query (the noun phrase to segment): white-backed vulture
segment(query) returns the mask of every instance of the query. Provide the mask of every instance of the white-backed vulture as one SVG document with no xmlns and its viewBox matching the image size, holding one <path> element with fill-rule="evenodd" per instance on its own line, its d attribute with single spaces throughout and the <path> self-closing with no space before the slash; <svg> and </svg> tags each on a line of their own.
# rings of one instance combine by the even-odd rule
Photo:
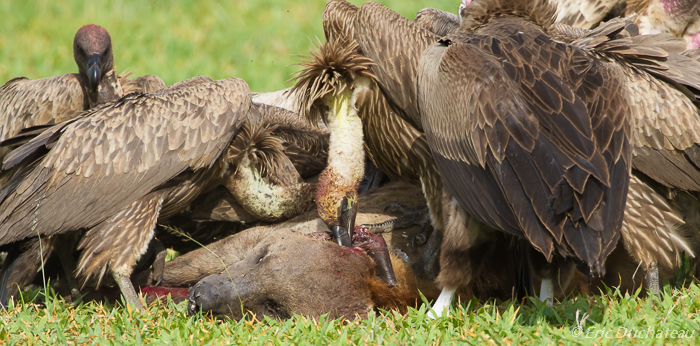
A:
<svg viewBox="0 0 700 346">
<path fill-rule="evenodd" d="M 632 115 L 627 94 L 607 92 L 605 102 L 582 103 L 583 98 L 600 97 L 595 88 L 623 87 L 626 76 L 637 71 L 637 67 L 663 60 L 667 53 L 638 44 L 630 49 L 628 42 L 617 36 L 625 26 L 610 27 L 578 42 L 575 48 L 549 39 L 542 29 L 533 24 L 535 16 L 547 31 L 560 30 L 558 25 L 552 25 L 553 8 L 534 1 L 540 8 L 528 19 L 528 4 L 512 3 L 477 2 L 466 7 L 460 34 L 448 36 L 434 45 L 432 62 L 420 56 L 426 46 L 440 39 L 427 36 L 408 21 L 374 3 L 365 3 L 357 16 L 355 33 L 363 53 L 378 65 L 372 68 L 385 94 L 408 121 L 430 125 L 433 132 L 426 132 L 433 152 L 444 179 L 451 179 L 448 192 L 460 191 L 454 202 L 468 211 L 462 219 L 466 224 L 472 216 L 492 227 L 516 235 L 525 236 L 535 248 L 551 257 L 555 248 L 567 256 L 573 256 L 587 262 L 594 271 L 604 271 L 604 259 L 614 247 L 619 236 L 625 201 L 605 190 L 616 189 L 626 197 L 628 171 L 631 165 L 630 138 L 628 114 Z M 489 111 L 496 115 L 507 115 L 506 108 L 496 108 L 510 84 L 515 85 L 516 109 L 526 110 L 523 122 L 501 121 L 483 116 L 463 133 L 465 118 L 449 117 L 448 112 L 466 112 Z M 551 160 L 531 161 L 533 170 L 509 163 L 506 153 L 514 146 L 525 145 L 527 155 L 518 155 L 512 160 L 531 157 L 533 150 L 555 146 L 553 140 L 563 147 L 549 153 Z M 488 83 L 494 75 L 467 84 L 454 69 L 483 75 L 488 67 L 505 82 Z M 585 120 L 589 112 L 594 116 L 603 109 L 595 107 L 610 107 L 605 113 L 605 126 L 599 121 Z M 544 162 L 566 162 L 561 169 L 541 169 L 541 177 L 535 174 Z M 576 114 L 572 118 L 543 116 L 542 107 L 554 112 Z M 567 96 L 568 104 L 547 91 L 553 87 Z M 552 195 L 552 200 L 538 198 L 538 187 L 553 189 L 543 195 Z M 457 88 L 478 85 L 481 97 Z M 619 66 L 625 55 L 633 56 L 634 64 Z M 415 103 L 416 88 L 424 88 L 422 101 Z M 427 107 L 433 107 L 433 117 L 420 119 Z M 441 284 L 446 285 L 446 265 L 441 265 Z M 581 70 L 563 69 L 572 59 Z M 517 190 L 517 186 L 525 177 L 541 184 L 525 183 Z M 539 199 L 542 204 L 519 205 L 523 201 Z M 563 78 L 568 82 L 579 81 L 564 89 L 565 83 L 552 83 Z M 486 86 L 506 88 L 500 91 L 483 92 Z M 685 248 L 681 238 L 672 245 L 676 250 Z M 524 126 L 511 139 L 508 130 Z M 477 67 L 470 63 L 480 58 L 486 60 Z M 660 239 L 649 239 L 648 246 L 657 245 Z M 469 281 L 469 273 L 463 271 L 459 276 Z M 590 227 L 593 231 L 581 233 L 581 226 Z M 465 60 L 461 55 L 468 53 L 477 55 Z M 535 69 L 536 63 L 553 65 Z M 532 138 L 536 133 L 546 133 L 545 137 Z M 518 232 L 535 229 L 529 236 Z M 563 92 L 572 86 L 577 93 Z M 509 16 L 509 7 L 519 9 Z M 523 44 L 527 38 L 540 41 Z M 468 177 L 469 183 L 460 180 L 459 176 Z M 510 164 L 513 168 L 506 170 L 503 164 Z M 611 227 L 602 226 L 604 218 Z M 574 177 L 584 170 L 580 180 Z M 596 80 L 606 80 L 604 87 Z M 531 127 L 534 118 L 539 125 Z M 463 238 L 458 230 L 454 236 Z M 420 58 L 422 68 L 416 67 Z M 507 82 L 513 78 L 519 82 Z M 505 177 L 509 172 L 516 175 Z"/>
</svg>

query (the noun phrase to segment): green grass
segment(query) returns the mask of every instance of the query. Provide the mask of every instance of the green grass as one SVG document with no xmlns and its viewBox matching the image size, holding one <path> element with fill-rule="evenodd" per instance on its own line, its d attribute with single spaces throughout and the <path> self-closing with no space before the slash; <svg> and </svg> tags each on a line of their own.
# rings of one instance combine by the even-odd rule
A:
<svg viewBox="0 0 700 346">
<path fill-rule="evenodd" d="M 159 0 L 145 1 L 123 0 L 66 1 L 39 0 L 35 1 L 0 1 L 0 84 L 16 76 L 39 78 L 68 73 L 78 72 L 72 57 L 72 40 L 79 27 L 93 22 L 107 28 L 112 37 L 117 73 L 129 68 L 136 75 L 155 74 L 160 76 L 168 85 L 198 75 L 206 75 L 216 79 L 237 77 L 245 79 L 253 91 L 274 91 L 290 86 L 287 82 L 298 68 L 290 65 L 299 61 L 294 55 L 307 54 L 312 41 L 323 37 L 321 14 L 325 5 L 325 0 L 231 0 L 173 1 Z M 381 3 L 412 19 L 421 7 L 435 7 L 455 12 L 460 3 L 455 0 L 419 1 L 389 0 Z M 364 2 L 355 0 L 356 5 Z"/>
<path fill-rule="evenodd" d="M 348 321 L 321 319 L 317 321 L 301 317 L 285 321 L 266 319 L 258 323 L 214 320 L 210 317 L 189 317 L 185 305 L 162 302 L 151 305 L 144 314 L 103 303 L 90 303 L 71 306 L 52 298 L 45 304 L 22 303 L 6 311 L 0 311 L 0 344 L 137 344 L 141 343 L 170 344 L 408 344 L 412 345 L 461 343 L 534 344 L 611 344 L 620 341 L 642 344 L 659 343 L 657 339 L 616 337 L 621 328 L 631 331 L 684 330 L 700 334 L 700 289 L 694 284 L 686 288 L 672 290 L 667 287 L 662 300 L 622 296 L 575 297 L 549 308 L 534 299 L 523 304 L 508 302 L 479 304 L 475 302 L 455 308 L 451 317 L 434 321 L 426 320 L 425 307 L 403 315 L 393 312 L 379 312 L 364 320 Z M 298 68 L 290 65 L 298 61 L 294 54 L 307 54 L 312 41 L 323 36 L 320 17 L 325 1 L 256 0 L 186 1 L 111 1 L 95 0 L 87 2 L 38 0 L 34 1 L 0 1 L 0 84 L 15 76 L 38 78 L 77 71 L 70 49 L 73 36 L 81 24 L 96 23 L 108 28 L 112 36 L 118 73 L 128 68 L 136 75 L 157 74 L 169 84 L 197 75 L 207 75 L 215 79 L 237 77 L 245 79 L 254 91 L 271 91 L 288 87 L 287 81 Z M 379 1 L 411 19 L 418 9 L 429 6 L 454 11 L 459 2 L 455 0 L 413 1 Z M 573 335 L 577 322 L 576 312 L 584 333 L 578 337 Z M 595 331 L 608 332 L 596 339 Z M 684 339 L 681 343 L 692 344 L 693 340 Z"/>
<path fill-rule="evenodd" d="M 60 300 L 50 299 L 46 305 L 23 303 L 0 314 L 0 339 L 8 344 L 154 344 L 188 344 L 303 345 L 388 344 L 418 345 L 457 344 L 609 344 L 626 343 L 648 345 L 664 342 L 672 344 L 694 345 L 700 337 L 700 288 L 695 284 L 687 288 L 671 290 L 668 286 L 662 298 L 643 299 L 608 291 L 608 296 L 576 297 L 549 308 L 534 298 L 521 303 L 491 301 L 484 304 L 473 302 L 458 306 L 451 312 L 451 316 L 434 321 L 427 318 L 425 308 L 411 309 L 404 315 L 391 311 L 381 311 L 361 320 L 330 320 L 323 317 L 317 320 L 299 316 L 283 321 L 267 318 L 257 322 L 220 320 L 207 316 L 187 316 L 185 303 L 175 304 L 170 301 L 160 301 L 153 304 L 143 313 L 99 303 L 82 304 L 76 307 L 67 305 Z M 681 333 L 688 338 L 677 338 Z"/>
</svg>

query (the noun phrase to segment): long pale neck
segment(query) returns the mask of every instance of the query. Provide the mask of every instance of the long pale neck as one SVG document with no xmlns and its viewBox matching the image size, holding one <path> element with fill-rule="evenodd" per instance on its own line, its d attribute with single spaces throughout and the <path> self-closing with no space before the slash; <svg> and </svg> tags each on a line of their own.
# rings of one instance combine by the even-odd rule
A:
<svg viewBox="0 0 700 346">
<path fill-rule="evenodd" d="M 326 98 L 326 103 L 329 108 L 328 123 L 326 124 L 331 134 L 329 144 L 328 169 L 333 171 L 335 177 L 343 180 L 338 183 L 350 185 L 358 184 L 364 174 L 364 160 L 363 133 L 362 124 L 355 105 L 358 94 L 367 90 L 369 86 L 369 80 L 365 78 L 360 78 L 356 81 L 354 90 L 347 89 L 338 95 Z"/>
</svg>

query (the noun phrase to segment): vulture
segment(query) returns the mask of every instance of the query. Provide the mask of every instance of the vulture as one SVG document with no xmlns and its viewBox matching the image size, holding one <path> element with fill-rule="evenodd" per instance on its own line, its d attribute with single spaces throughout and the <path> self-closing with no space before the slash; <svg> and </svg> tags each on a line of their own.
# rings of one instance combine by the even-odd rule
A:
<svg viewBox="0 0 700 346">
<path fill-rule="evenodd" d="M 78 73 L 33 80 L 22 77 L 13 78 L 0 87 L 0 142 L 6 141 L 0 149 L 0 164 L 15 142 L 25 141 L 39 133 L 49 125 L 69 120 L 78 116 L 84 111 L 102 104 L 114 101 L 126 94 L 134 92 L 153 92 L 166 86 L 158 76 L 144 76 L 136 78 L 126 78 L 131 74 L 115 75 L 111 38 L 107 30 L 97 25 L 92 24 L 81 27 L 74 37 L 73 48 L 74 59 L 78 67 Z M 51 254 L 53 241 L 45 242 L 42 247 L 35 238 L 26 248 L 43 248 L 45 255 Z M 16 265 L 27 266 L 29 261 L 38 255 L 37 251 L 26 252 Z M 15 174 L 17 169 L 0 172 L 0 188 Z M 21 253 L 22 247 L 9 248 L 7 266 Z M 6 302 L 7 294 L 6 285 L 0 284 L 3 288 L 0 294 L 0 304 Z"/>
<path fill-rule="evenodd" d="M 626 14 L 638 25 L 640 33 L 646 35 L 663 33 L 672 35 L 683 38 L 686 42 L 688 50 L 700 47 L 700 5 L 700 1 L 696 0 L 677 0 L 673 1 L 651 0 L 628 0 L 626 3 Z"/>
<path fill-rule="evenodd" d="M 635 160 L 644 144 L 636 140 L 644 135 L 643 122 L 633 121 L 632 88 L 625 88 L 629 78 L 657 76 L 663 81 L 668 80 L 666 58 L 670 54 L 658 47 L 647 48 L 643 38 L 630 38 L 623 20 L 591 32 L 552 24 L 556 9 L 542 1 L 524 2 L 477 1 L 462 8 L 462 26 L 454 33 L 442 38 L 430 34 L 389 10 L 374 3 L 365 3 L 356 15 L 354 32 L 362 52 L 376 64 L 373 69 L 383 93 L 401 116 L 425 133 L 451 204 L 458 207 L 450 213 L 441 258 L 441 271 L 438 281 L 445 288 L 435 307 L 438 315 L 450 302 L 455 288 L 474 275 L 461 258 L 469 248 L 480 243 L 494 229 L 524 239 L 526 244 L 523 254 L 538 276 L 543 277 L 541 298 L 551 299 L 552 277 L 557 271 L 572 270 L 576 261 L 586 263 L 593 274 L 604 274 L 606 257 L 615 247 L 622 231 L 634 146 Z M 678 214 L 668 209 L 667 201 L 646 204 L 667 212 L 654 215 L 664 230 L 656 230 L 651 222 L 640 230 L 634 222 L 627 223 L 627 231 L 650 232 L 645 239 L 634 239 L 641 234 L 631 234 L 627 243 L 651 263 L 660 258 L 649 259 L 642 254 L 644 245 L 661 252 L 660 244 L 676 250 L 688 250 L 688 244 L 678 233 Z M 647 131 L 675 142 L 666 126 L 672 125 L 676 133 L 695 132 L 680 125 L 693 119 L 674 119 L 675 124 L 646 123 Z M 565 38 L 578 37 L 577 41 L 566 44 L 550 37 Z M 687 80 L 668 83 L 679 88 Z"/>
<path fill-rule="evenodd" d="M 344 0 L 332 0 L 327 3 L 323 15 L 325 42 L 310 60 L 302 63 L 303 68 L 293 89 L 298 101 L 298 111 L 315 121 L 323 116 L 324 122 L 328 113 L 333 108 L 328 103 L 331 96 L 345 93 L 349 95 L 348 86 L 358 90 L 351 100 L 356 111 L 356 121 L 346 133 L 354 139 L 337 143 L 344 147 L 331 150 L 342 150 L 343 157 L 339 156 L 345 163 L 333 163 L 340 166 L 355 167 L 360 161 L 351 161 L 348 153 L 352 150 L 365 150 L 369 159 L 391 179 L 422 185 L 425 194 L 432 226 L 438 231 L 433 233 L 437 238 L 444 227 L 442 220 L 442 183 L 424 136 L 415 126 L 400 117 L 386 100 L 378 84 L 374 82 L 373 63 L 359 52 L 355 37 L 355 16 L 358 10 L 356 6 Z M 433 267 L 437 257 L 437 251 L 426 251 L 414 269 L 428 277 L 434 277 Z M 320 189 L 317 198 L 318 204 L 326 192 Z M 362 176 L 357 166 L 357 171 L 352 180 Z M 327 208 L 319 206 L 319 213 L 326 213 Z M 348 186 L 359 183 L 355 179 L 352 184 L 344 182 Z M 430 250 L 438 248 L 427 246 Z M 364 145 L 359 144 L 364 138 Z M 346 188 L 337 186 L 341 190 Z M 370 227 L 373 232 L 378 231 Z"/>
<path fill-rule="evenodd" d="M 135 261 L 144 252 L 153 235 L 153 230 L 157 221 L 182 210 L 224 172 L 229 163 L 226 149 L 245 120 L 251 105 L 251 95 L 246 83 L 236 78 L 179 88 L 166 89 L 150 94 L 131 94 L 114 103 L 99 107 L 78 118 L 56 125 L 9 154 L 2 169 L 9 169 L 41 151 L 49 150 L 30 171 L 14 177 L 0 192 L 0 246 L 39 235 L 45 237 L 88 228 L 78 246 L 82 251 L 77 272 L 85 278 L 101 278 L 108 269 L 127 301 L 142 309 L 129 278 Z"/>
</svg>

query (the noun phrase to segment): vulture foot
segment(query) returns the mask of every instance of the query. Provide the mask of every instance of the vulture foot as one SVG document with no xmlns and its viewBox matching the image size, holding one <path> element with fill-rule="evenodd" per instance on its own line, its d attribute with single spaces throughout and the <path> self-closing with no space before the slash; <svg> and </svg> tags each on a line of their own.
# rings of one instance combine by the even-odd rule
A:
<svg viewBox="0 0 700 346">
<path fill-rule="evenodd" d="M 449 316 L 450 306 L 456 291 L 456 288 L 449 288 L 445 287 L 434 304 L 431 309 L 428 313 L 428 317 L 432 319 L 436 319 L 444 316 L 445 317 Z"/>
<path fill-rule="evenodd" d="M 72 234 L 63 234 L 59 235 L 59 245 L 55 247 L 56 251 L 64 271 L 70 292 L 71 298 L 73 302 L 78 301 L 81 297 L 78 283 L 75 279 L 74 274 L 76 271 L 76 263 L 73 255 L 77 244 L 77 238 Z"/>
<path fill-rule="evenodd" d="M 167 252 L 165 246 L 159 241 L 154 238 L 148 248 L 151 249 L 151 247 L 156 254 L 154 260 L 152 264 L 152 269 L 148 279 L 148 284 L 152 286 L 159 286 L 162 282 L 166 259 Z"/>
<path fill-rule="evenodd" d="M 408 228 L 417 225 L 422 225 L 429 222 L 429 214 L 427 208 L 417 211 L 397 203 L 391 203 L 385 208 L 385 212 L 397 212 L 405 214 L 397 218 L 380 223 L 375 224 L 363 225 L 372 233 L 389 233 L 395 230 Z M 424 234 L 423 238 L 427 238 Z"/>
<path fill-rule="evenodd" d="M 397 286 L 398 284 L 391 262 L 390 255 L 385 240 L 381 235 L 368 232 L 367 229 L 361 226 L 356 226 L 353 236 L 353 245 L 364 250 L 367 254 L 375 263 L 375 269 L 379 278 L 390 286 Z"/>
<path fill-rule="evenodd" d="M 647 288 L 651 291 L 651 293 L 657 296 L 661 295 L 660 294 L 659 275 L 658 264 L 653 264 L 647 266 L 645 278 Z"/>
<path fill-rule="evenodd" d="M 437 274 L 435 270 L 435 265 L 438 260 L 442 242 L 442 232 L 437 231 L 433 231 L 419 259 L 411 267 L 416 276 L 424 278 L 433 281 L 437 278 Z"/>
<path fill-rule="evenodd" d="M 141 311 L 145 311 L 145 308 L 138 296 L 130 280 L 129 276 L 126 276 L 112 272 L 112 276 L 119 287 L 126 304 L 132 304 L 137 310 Z"/>
</svg>

